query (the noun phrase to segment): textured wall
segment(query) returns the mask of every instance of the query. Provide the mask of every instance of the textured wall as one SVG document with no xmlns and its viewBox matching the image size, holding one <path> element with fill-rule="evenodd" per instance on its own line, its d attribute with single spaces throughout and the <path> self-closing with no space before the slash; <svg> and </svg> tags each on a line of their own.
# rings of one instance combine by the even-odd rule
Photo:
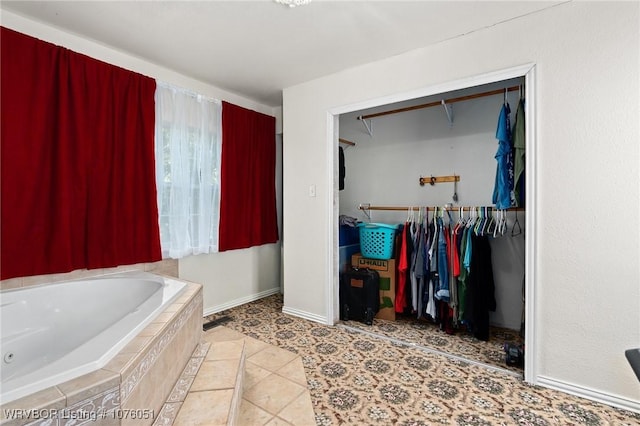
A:
<svg viewBox="0 0 640 426">
<path fill-rule="evenodd" d="M 538 345 L 527 355 L 536 357 L 538 377 L 601 399 L 612 398 L 640 408 L 640 389 L 622 353 L 640 342 L 640 236 L 638 207 L 639 111 L 639 3 L 571 2 L 425 48 L 286 89 L 283 96 L 284 148 L 284 276 L 285 308 L 326 317 L 329 304 L 327 290 L 333 283 L 333 226 L 330 214 L 334 200 L 332 165 L 328 110 L 360 103 L 529 63 L 536 63 L 536 146 L 535 150 L 537 199 L 534 214 L 537 225 L 535 260 Z M 308 186 L 316 184 L 317 197 L 308 197 Z"/>
</svg>

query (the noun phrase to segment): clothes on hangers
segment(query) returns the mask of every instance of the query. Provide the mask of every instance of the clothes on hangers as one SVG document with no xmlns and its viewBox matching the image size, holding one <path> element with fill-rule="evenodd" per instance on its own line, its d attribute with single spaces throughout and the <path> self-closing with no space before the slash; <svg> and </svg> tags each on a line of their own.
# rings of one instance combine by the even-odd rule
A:
<svg viewBox="0 0 640 426">
<path fill-rule="evenodd" d="M 447 251 L 447 238 L 448 231 L 446 227 L 444 226 L 442 218 L 437 218 L 437 224 L 439 231 L 437 250 L 438 254 L 438 274 L 439 278 L 435 296 L 439 301 L 449 302 L 450 297 L 449 280 L 449 265 Z"/>
<path fill-rule="evenodd" d="M 450 216 L 448 223 L 435 212 L 433 221 L 429 221 L 427 217 L 420 220 L 408 219 L 403 226 L 399 241 L 401 246 L 397 251 L 399 261 L 395 312 L 414 315 L 418 318 L 430 319 L 439 325 L 442 330 L 451 334 L 463 324 L 477 339 L 487 340 L 489 336 L 489 312 L 496 309 L 490 246 L 488 240 L 493 237 L 485 224 L 490 222 L 491 217 L 486 217 L 482 214 L 467 221 L 460 220 L 454 225 Z"/>
<path fill-rule="evenodd" d="M 412 258 L 412 271 L 413 275 L 412 279 L 416 281 L 414 286 L 412 282 L 412 292 L 415 291 L 415 295 L 412 295 L 416 301 L 416 305 L 414 308 L 417 312 L 417 317 L 421 318 L 423 313 L 426 300 L 424 296 L 425 275 L 426 277 L 429 271 L 426 269 L 425 258 L 426 230 L 423 221 L 418 224 L 415 239 L 415 248 Z"/>
<path fill-rule="evenodd" d="M 500 111 L 496 133 L 496 139 L 498 139 L 498 149 L 495 156 L 497 162 L 494 189 L 492 200 L 497 209 L 506 209 L 512 206 L 513 178 L 513 160 L 511 135 L 510 112 L 509 104 L 505 101 Z"/>
<path fill-rule="evenodd" d="M 396 313 L 403 313 L 406 306 L 405 293 L 406 289 L 407 273 L 409 266 L 407 259 L 408 244 L 410 240 L 409 233 L 410 222 L 408 220 L 401 229 L 401 245 L 399 254 L 397 270 L 396 293 L 395 305 L 394 308 Z"/>
<path fill-rule="evenodd" d="M 517 206 L 523 207 L 525 200 L 525 158 L 526 142 L 525 123 L 524 98 L 521 98 L 518 104 L 513 131 L 514 163 L 514 195 Z"/>
<path fill-rule="evenodd" d="M 468 282 L 465 313 L 467 322 L 470 326 L 470 330 L 477 339 L 485 341 L 489 341 L 489 320 L 490 316 L 489 311 L 496 311 L 496 302 L 494 293 L 495 289 L 491 259 L 491 249 L 487 236 L 480 236 L 472 235 L 471 239 L 473 247 L 471 262 L 471 271 Z"/>
</svg>

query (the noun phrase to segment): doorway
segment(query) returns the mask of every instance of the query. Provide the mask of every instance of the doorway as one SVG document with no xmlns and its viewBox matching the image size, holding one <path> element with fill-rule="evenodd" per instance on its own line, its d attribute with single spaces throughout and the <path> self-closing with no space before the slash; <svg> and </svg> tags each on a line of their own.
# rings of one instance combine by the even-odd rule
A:
<svg viewBox="0 0 640 426">
<path fill-rule="evenodd" d="M 339 119 L 342 114 L 353 114 L 359 111 L 377 109 L 388 110 L 390 105 L 411 104 L 420 104 L 422 99 L 449 98 L 453 95 L 483 91 L 482 88 L 491 88 L 515 81 L 524 81 L 527 153 L 526 160 L 526 210 L 521 212 L 519 219 L 526 223 L 527 239 L 524 243 L 525 249 L 523 265 L 525 281 L 524 288 L 525 346 L 527 350 L 524 365 L 524 380 L 534 384 L 535 372 L 535 344 L 536 340 L 534 310 L 535 312 L 535 259 L 533 255 L 535 247 L 535 218 L 533 214 L 535 210 L 535 132 L 535 66 L 531 64 L 426 88 L 412 92 L 370 101 L 365 104 L 349 105 L 329 111 L 329 128 L 331 156 L 334 160 L 329 168 L 331 185 L 334 189 L 334 206 L 330 214 L 335 227 L 334 232 L 333 281 L 327 284 L 328 312 L 327 318 L 332 318 L 335 325 L 339 321 L 338 294 L 339 273 L 341 268 L 339 256 L 338 222 L 341 209 L 338 187 L 338 141 L 341 136 Z M 449 109 L 443 104 L 442 109 L 443 119 L 451 125 L 456 126 L 456 109 Z M 376 131 L 375 124 L 370 123 L 368 128 L 363 122 L 362 126 L 369 134 Z M 384 223 L 384 215 L 375 218 Z M 417 200 L 411 205 L 418 206 L 422 204 Z M 347 149 L 354 150 L 358 147 L 349 145 Z M 366 135 L 361 143 L 366 144 Z M 515 114 L 515 105 L 512 109 Z"/>
</svg>

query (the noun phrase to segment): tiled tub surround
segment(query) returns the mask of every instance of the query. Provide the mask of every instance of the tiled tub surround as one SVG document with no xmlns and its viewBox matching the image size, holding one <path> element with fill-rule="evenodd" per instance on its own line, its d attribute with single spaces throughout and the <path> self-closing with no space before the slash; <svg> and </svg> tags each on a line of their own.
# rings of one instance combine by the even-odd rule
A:
<svg viewBox="0 0 640 426">
<path fill-rule="evenodd" d="M 143 263 L 130 265 L 126 265 L 110 268 L 87 269 L 75 270 L 70 272 L 44 275 L 22 277 L 0 280 L 0 290 L 6 290 L 45 284 L 54 284 L 61 281 L 75 280 L 81 278 L 101 276 L 107 274 L 134 271 L 140 271 L 152 273 L 158 275 L 178 278 L 178 259 L 166 259 L 157 262 Z"/>
<path fill-rule="evenodd" d="M 82 424 L 125 425 L 150 425 L 158 415 L 163 404 L 202 336 L 202 285 L 187 282 L 186 287 L 176 300 L 161 313 L 112 359 L 102 368 L 80 377 L 3 405 L 0 414 L 3 425 L 78 425 Z"/>
<path fill-rule="evenodd" d="M 3 360 L 0 366 L 0 377 L 2 381 L 0 403 L 7 403 L 101 368 L 180 295 L 187 283 L 139 271 L 134 271 L 51 284 L 1 291 L 0 328 Z"/>
</svg>

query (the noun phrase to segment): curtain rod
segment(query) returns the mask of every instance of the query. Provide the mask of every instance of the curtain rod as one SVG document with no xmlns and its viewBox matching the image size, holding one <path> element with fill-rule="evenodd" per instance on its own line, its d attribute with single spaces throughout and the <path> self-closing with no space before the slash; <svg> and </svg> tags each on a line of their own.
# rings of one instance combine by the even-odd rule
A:
<svg viewBox="0 0 640 426">
<path fill-rule="evenodd" d="M 356 117 L 360 120 L 373 118 L 381 116 L 393 114 L 431 107 L 436 106 L 440 106 L 444 103 L 446 104 L 464 101 L 489 96 L 505 93 L 505 88 L 464 96 L 452 98 L 451 99 L 436 101 L 424 104 L 386 111 Z M 508 92 L 520 90 L 521 86 L 513 86 L 506 89 Z"/>
<path fill-rule="evenodd" d="M 479 208 L 491 208 L 494 210 L 498 210 L 493 206 L 458 206 L 460 207 L 452 206 L 451 207 L 445 206 L 431 207 L 427 206 L 423 207 L 409 206 L 373 206 L 365 204 L 360 204 L 357 209 L 364 210 L 379 210 L 398 211 L 417 210 L 421 208 L 425 208 L 429 211 L 433 211 L 437 208 L 447 211 L 459 211 L 461 207 L 464 211 L 468 211 L 473 210 Z M 522 207 L 512 207 L 505 210 L 512 211 L 523 211 L 526 210 Z"/>
</svg>

